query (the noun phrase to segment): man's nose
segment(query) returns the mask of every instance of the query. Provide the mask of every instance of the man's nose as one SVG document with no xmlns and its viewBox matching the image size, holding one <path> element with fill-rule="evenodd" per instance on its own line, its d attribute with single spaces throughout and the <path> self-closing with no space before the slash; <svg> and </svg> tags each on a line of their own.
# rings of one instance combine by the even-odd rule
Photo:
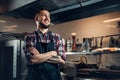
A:
<svg viewBox="0 0 120 80">
<path fill-rule="evenodd" d="M 49 20 L 50 18 L 50 17 L 46 15 L 46 19 Z"/>
</svg>

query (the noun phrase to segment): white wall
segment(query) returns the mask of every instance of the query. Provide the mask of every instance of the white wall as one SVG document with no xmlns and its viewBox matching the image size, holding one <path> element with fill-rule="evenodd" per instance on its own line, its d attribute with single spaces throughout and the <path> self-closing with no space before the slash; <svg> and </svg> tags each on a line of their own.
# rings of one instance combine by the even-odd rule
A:
<svg viewBox="0 0 120 80">
<path fill-rule="evenodd" d="M 106 14 L 98 16 L 91 17 L 78 20 L 65 23 L 53 26 L 54 27 L 51 27 L 52 30 L 59 33 L 65 38 L 66 38 L 70 37 L 72 32 L 76 32 L 77 33 L 77 37 L 79 38 L 88 37 L 97 36 L 101 36 L 105 35 L 114 34 L 119 32 L 118 28 L 114 27 L 113 26 L 116 26 L 116 23 L 105 23 L 102 21 L 118 17 L 120 16 L 120 12 L 118 13 L 113 13 L 115 14 L 111 13 L 112 14 Z M 112 24 L 114 25 L 112 26 L 107 26 L 109 25 L 107 24 Z"/>
<path fill-rule="evenodd" d="M 56 25 L 52 27 L 51 26 L 51 30 L 52 30 L 60 34 L 62 34 L 60 35 L 66 39 L 69 39 L 67 38 L 71 37 L 71 33 L 74 32 L 75 32 L 78 34 L 76 35 L 80 40 L 81 43 L 83 38 L 88 38 L 102 36 L 109 35 L 118 34 L 119 32 L 119 28 L 117 28 L 117 22 L 105 23 L 102 21 L 107 20 L 119 17 L 120 16 L 120 12 L 116 12 L 114 13 L 107 14 L 91 17 L 78 20 L 65 23 Z M 109 36 L 108 38 L 104 38 L 103 41 L 103 43 L 104 41 L 103 46 L 108 46 L 108 44 Z M 100 38 L 99 41 L 100 43 Z"/>
</svg>

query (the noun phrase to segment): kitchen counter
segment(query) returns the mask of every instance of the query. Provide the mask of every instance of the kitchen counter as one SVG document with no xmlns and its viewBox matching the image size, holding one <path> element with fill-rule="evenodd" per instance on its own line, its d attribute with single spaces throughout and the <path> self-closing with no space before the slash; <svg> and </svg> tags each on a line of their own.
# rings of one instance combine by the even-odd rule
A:
<svg viewBox="0 0 120 80">
<path fill-rule="evenodd" d="M 70 55 L 79 54 L 120 54 L 120 50 L 112 51 L 106 50 L 102 50 L 104 51 L 95 51 L 83 52 L 66 52 L 66 55 Z"/>
<path fill-rule="evenodd" d="M 66 55 L 70 55 L 79 54 L 100 54 L 102 52 L 91 51 L 93 52 L 66 52 Z"/>
</svg>

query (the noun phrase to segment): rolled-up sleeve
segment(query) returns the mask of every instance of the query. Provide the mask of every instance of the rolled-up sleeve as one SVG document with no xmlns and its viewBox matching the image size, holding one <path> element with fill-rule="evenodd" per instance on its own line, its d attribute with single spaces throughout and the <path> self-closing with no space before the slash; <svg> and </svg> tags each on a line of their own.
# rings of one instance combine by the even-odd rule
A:
<svg viewBox="0 0 120 80">
<path fill-rule="evenodd" d="M 57 45 L 56 45 L 58 56 L 59 54 L 62 58 L 62 59 L 66 60 L 65 47 L 64 41 L 63 38 L 59 37 L 61 36 L 59 34 L 57 40 Z"/>
<path fill-rule="evenodd" d="M 25 57 L 29 62 L 33 54 L 29 52 L 28 48 L 31 47 L 35 46 L 34 45 L 34 41 L 33 43 L 32 39 L 30 35 L 26 35 L 24 40 L 24 44 L 23 48 L 25 55 Z"/>
</svg>

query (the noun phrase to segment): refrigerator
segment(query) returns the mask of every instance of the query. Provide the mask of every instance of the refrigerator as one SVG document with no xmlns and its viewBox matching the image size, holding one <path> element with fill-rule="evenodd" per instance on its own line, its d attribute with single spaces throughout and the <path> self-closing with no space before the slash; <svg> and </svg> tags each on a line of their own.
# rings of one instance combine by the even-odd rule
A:
<svg viewBox="0 0 120 80">
<path fill-rule="evenodd" d="M 24 80 L 25 77 L 27 72 L 26 61 L 25 56 L 23 50 L 24 41 L 20 38 L 18 37 L 16 38 L 15 36 L 7 35 L 0 35 L 0 80 Z"/>
</svg>

